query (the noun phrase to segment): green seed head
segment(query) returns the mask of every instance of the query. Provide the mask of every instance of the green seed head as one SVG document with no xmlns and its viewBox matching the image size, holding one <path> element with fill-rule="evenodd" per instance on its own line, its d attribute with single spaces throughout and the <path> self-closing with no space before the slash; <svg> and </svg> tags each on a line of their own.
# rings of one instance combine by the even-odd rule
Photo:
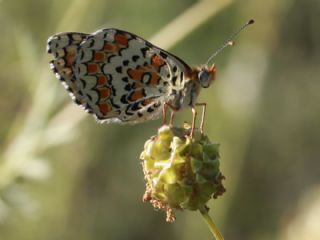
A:
<svg viewBox="0 0 320 240">
<path fill-rule="evenodd" d="M 162 209 L 167 211 L 167 221 L 174 221 L 173 209 L 183 209 L 196 210 L 203 209 L 205 205 L 212 197 L 215 198 L 223 194 L 225 190 L 222 184 L 224 178 L 219 169 L 219 144 L 211 143 L 207 136 L 195 130 L 193 138 L 189 138 L 190 128 L 188 125 L 183 128 L 164 126 L 158 130 L 158 134 L 150 139 L 145 143 L 144 150 L 141 154 L 141 158 L 146 182 L 146 192 L 143 200 L 151 202 L 155 208 Z"/>
</svg>

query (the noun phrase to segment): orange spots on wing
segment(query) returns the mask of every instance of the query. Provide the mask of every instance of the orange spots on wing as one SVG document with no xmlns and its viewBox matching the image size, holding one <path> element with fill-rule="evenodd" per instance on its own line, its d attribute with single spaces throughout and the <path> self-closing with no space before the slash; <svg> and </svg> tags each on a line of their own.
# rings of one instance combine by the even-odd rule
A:
<svg viewBox="0 0 320 240">
<path fill-rule="evenodd" d="M 94 60 L 97 61 L 103 61 L 105 57 L 105 54 L 102 52 L 95 52 L 94 55 Z"/>
<path fill-rule="evenodd" d="M 106 84 L 107 80 L 107 77 L 104 75 L 99 75 L 97 78 L 97 83 L 98 85 L 102 85 Z"/>
<path fill-rule="evenodd" d="M 100 94 L 100 98 L 108 98 L 109 97 L 111 92 L 109 88 L 101 88 L 103 89 L 99 89 Z"/>
<path fill-rule="evenodd" d="M 159 77 L 157 73 L 150 70 L 148 66 L 144 66 L 146 67 L 140 67 L 136 69 L 129 69 L 127 73 L 128 73 L 129 77 L 137 81 L 142 82 L 144 75 L 144 74 L 148 74 L 150 79 L 146 82 L 144 82 L 151 86 L 157 86 L 159 81 Z"/>
<path fill-rule="evenodd" d="M 142 76 L 143 78 L 144 71 L 139 69 L 129 69 L 127 72 L 130 78 L 132 78 L 134 80 L 138 81 L 142 81 Z"/>
<path fill-rule="evenodd" d="M 112 110 L 112 109 L 111 105 L 107 103 L 101 103 L 100 105 L 99 103 L 99 108 L 100 112 L 104 115 L 108 115 L 106 114 Z"/>
<path fill-rule="evenodd" d="M 98 72 L 99 68 L 99 65 L 95 63 L 88 63 L 87 66 L 87 72 L 90 73 L 94 73 Z"/>
<path fill-rule="evenodd" d="M 74 60 L 75 53 L 73 53 L 69 52 L 68 54 L 67 52 L 66 59 L 66 66 L 71 66 Z"/>
<path fill-rule="evenodd" d="M 142 103 L 143 107 L 144 106 L 148 105 L 153 102 L 153 99 L 148 98 L 150 99 L 145 99 Z"/>
<path fill-rule="evenodd" d="M 139 100 L 140 99 L 144 97 L 145 97 L 145 96 L 142 90 L 138 90 L 134 92 L 130 95 L 130 100 L 133 101 Z"/>
<path fill-rule="evenodd" d="M 157 86 L 158 84 L 159 78 L 158 74 L 157 74 L 153 72 L 152 74 L 151 72 L 151 79 L 149 85 L 153 86 Z"/>
<path fill-rule="evenodd" d="M 113 51 L 114 47 L 114 45 L 109 43 L 105 43 L 104 48 L 105 51 Z"/>
<path fill-rule="evenodd" d="M 159 67 L 165 64 L 165 63 L 162 58 L 158 55 L 154 55 L 151 60 L 151 64 L 156 67 Z"/>
<path fill-rule="evenodd" d="M 128 40 L 126 36 L 122 34 L 118 34 L 116 35 L 115 36 L 115 42 L 120 45 L 127 46 L 128 42 Z"/>
<path fill-rule="evenodd" d="M 142 84 L 138 82 L 135 82 L 132 87 L 132 89 L 137 89 L 142 88 Z"/>
</svg>

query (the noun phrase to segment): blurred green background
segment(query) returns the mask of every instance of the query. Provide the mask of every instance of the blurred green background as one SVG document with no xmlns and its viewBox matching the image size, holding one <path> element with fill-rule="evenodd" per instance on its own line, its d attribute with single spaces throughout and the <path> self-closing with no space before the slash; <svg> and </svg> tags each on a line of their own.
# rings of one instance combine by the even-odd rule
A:
<svg viewBox="0 0 320 240">
<path fill-rule="evenodd" d="M 167 0 L 159 1 L 138 0 L 134 1 L 88 0 L 63 1 L 59 0 L 0 0 L 0 114 L 0 240 L 65 239 L 69 240 L 106 239 L 126 240 L 141 239 L 211 239 L 210 233 L 198 212 L 178 212 L 176 223 L 166 224 L 164 213 L 154 211 L 150 205 L 142 202 L 144 183 L 139 157 L 145 141 L 155 133 L 160 124 L 161 120 L 135 125 L 100 125 L 78 107 L 72 104 L 64 89 L 51 73 L 45 48 L 47 38 L 55 33 L 65 31 L 93 32 L 100 28 L 115 27 L 129 31 L 148 39 L 177 55 L 191 65 L 205 63 L 210 54 L 221 45 L 226 38 L 248 19 L 253 18 L 257 21 L 237 37 L 235 47 L 227 49 L 214 60 L 218 69 L 216 83 L 209 89 L 202 91 L 199 101 L 208 103 L 206 125 L 205 130 L 212 140 L 221 143 L 221 169 L 226 177 L 225 184 L 227 191 L 222 197 L 209 203 L 210 212 L 226 239 L 248 240 L 281 239 L 320 239 L 320 43 L 319 18 L 320 2 L 316 0 L 224 1 Z M 177 115 L 177 124 L 191 120 L 191 111 L 185 110 Z M 168 28 L 175 34 L 167 34 Z"/>
</svg>

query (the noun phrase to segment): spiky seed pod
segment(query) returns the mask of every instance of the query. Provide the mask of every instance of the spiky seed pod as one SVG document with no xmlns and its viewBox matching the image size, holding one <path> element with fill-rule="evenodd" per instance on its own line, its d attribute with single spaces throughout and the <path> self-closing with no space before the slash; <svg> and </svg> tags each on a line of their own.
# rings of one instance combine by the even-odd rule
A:
<svg viewBox="0 0 320 240">
<path fill-rule="evenodd" d="M 167 221 L 172 222 L 175 218 L 173 214 L 173 209 L 179 209 L 198 210 L 206 208 L 206 204 L 212 197 L 215 198 L 224 193 L 225 189 L 222 184 L 223 176 L 219 168 L 219 144 L 211 143 L 208 137 L 200 132 L 199 130 L 195 130 L 193 138 L 189 138 L 190 132 L 190 126 L 186 125 L 182 128 L 164 126 L 159 129 L 157 135 L 152 137 L 145 143 L 144 150 L 141 155 L 142 164 L 146 182 L 146 191 L 144 197 L 144 201 L 150 202 L 154 208 L 166 210 L 167 214 Z"/>
</svg>

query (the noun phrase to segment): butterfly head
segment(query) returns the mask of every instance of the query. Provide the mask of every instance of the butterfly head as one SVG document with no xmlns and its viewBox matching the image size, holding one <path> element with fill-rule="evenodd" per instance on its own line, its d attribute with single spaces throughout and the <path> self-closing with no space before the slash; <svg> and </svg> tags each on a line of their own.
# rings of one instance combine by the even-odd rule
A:
<svg viewBox="0 0 320 240">
<path fill-rule="evenodd" d="M 215 77 L 216 69 L 214 65 L 213 65 L 210 67 L 206 66 L 199 69 L 199 71 L 197 77 L 201 87 L 204 88 L 208 88 L 213 81 L 214 81 Z"/>
</svg>

